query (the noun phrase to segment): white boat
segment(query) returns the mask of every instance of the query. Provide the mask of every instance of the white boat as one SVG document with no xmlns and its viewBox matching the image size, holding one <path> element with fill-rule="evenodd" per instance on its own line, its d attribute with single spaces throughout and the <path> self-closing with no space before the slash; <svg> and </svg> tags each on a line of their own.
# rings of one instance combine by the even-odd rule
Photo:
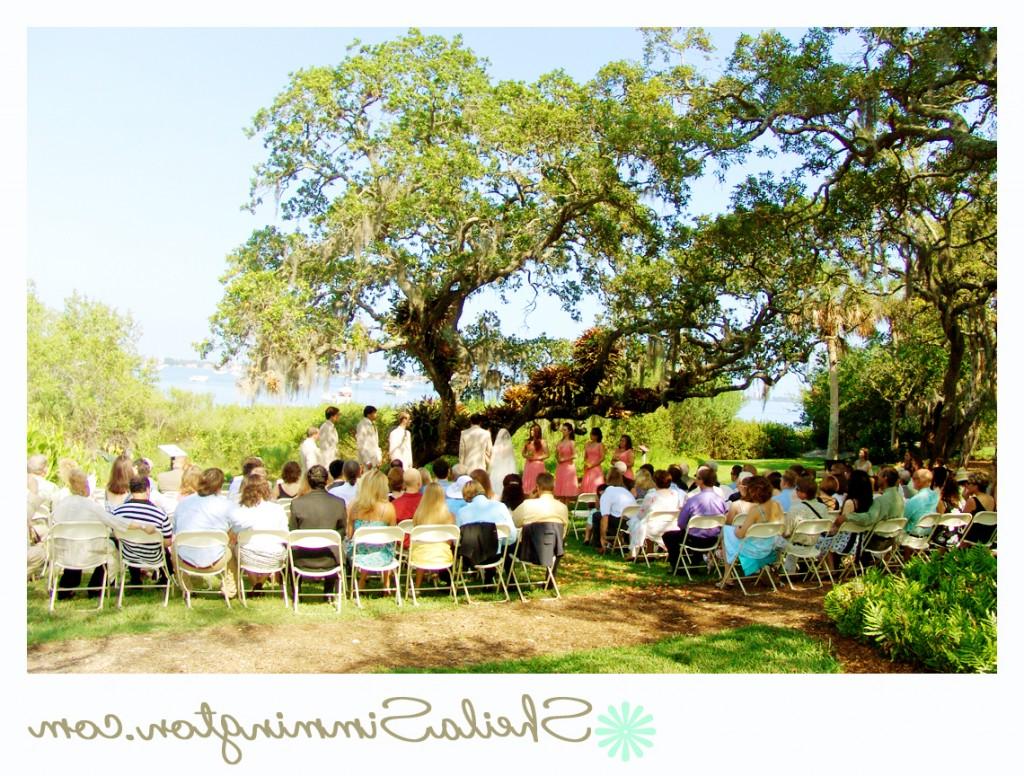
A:
<svg viewBox="0 0 1024 776">
<path fill-rule="evenodd" d="M 346 403 L 352 400 L 352 388 L 347 386 L 342 386 L 335 392 L 326 392 L 321 396 L 321 400 L 328 403 Z"/>
</svg>

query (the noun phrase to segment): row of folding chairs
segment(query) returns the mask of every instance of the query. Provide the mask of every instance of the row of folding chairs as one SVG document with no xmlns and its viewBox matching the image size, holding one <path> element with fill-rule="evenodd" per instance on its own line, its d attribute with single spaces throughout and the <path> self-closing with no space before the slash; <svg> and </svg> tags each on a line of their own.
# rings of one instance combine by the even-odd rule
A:
<svg viewBox="0 0 1024 776">
<path fill-rule="evenodd" d="M 338 531 L 321 529 L 287 531 L 248 530 L 239 534 L 232 559 L 241 603 L 247 607 L 245 572 L 266 575 L 279 575 L 283 603 L 298 612 L 300 598 L 330 595 L 325 593 L 301 592 L 300 580 L 336 579 L 335 605 L 339 613 L 348 583 L 357 606 L 362 606 L 359 575 L 393 573 L 395 603 L 402 605 L 402 575 L 404 569 L 407 595 L 417 604 L 416 571 L 437 574 L 448 571 L 448 591 L 457 602 L 459 586 L 470 602 L 469 590 L 494 589 L 510 601 L 509 578 L 524 601 L 523 587 L 543 585 L 560 598 L 553 567 L 544 566 L 544 579 L 535 582 L 530 575 L 531 564 L 513 555 L 509 574 L 505 574 L 510 528 L 503 525 L 495 526 L 500 552 L 493 558 L 469 567 L 459 553 L 460 529 L 454 525 L 412 527 L 410 520 L 400 527 L 362 526 L 353 533 L 350 571 L 346 572 L 342 539 Z M 172 544 L 173 575 L 170 570 L 162 536 L 135 529 L 113 531 L 102 522 L 82 522 L 55 524 L 47 537 L 47 584 L 50 612 L 60 590 L 59 578 L 69 568 L 84 573 L 102 567 L 102 584 L 95 588 L 88 586 L 73 590 L 99 590 L 99 608 L 103 608 L 109 585 L 118 585 L 118 609 L 122 606 L 125 589 L 152 586 L 128 584 L 131 567 L 163 579 L 165 608 L 168 604 L 172 583 L 177 585 L 190 609 L 193 594 L 222 595 L 227 606 L 232 606 L 222 580 L 228 568 L 227 561 L 202 569 L 182 563 L 181 550 L 219 550 L 224 557 L 231 541 L 225 531 L 190 531 L 177 533 Z M 451 545 L 452 562 L 439 563 L 414 559 L 418 547 L 439 543 Z M 324 568 L 308 568 L 296 562 L 295 550 L 334 555 L 336 562 Z M 378 549 L 392 547 L 392 560 L 383 564 L 363 560 L 361 549 Z M 126 542 L 146 548 L 154 560 L 145 563 L 125 557 Z M 252 552 L 252 544 L 262 539 L 266 545 L 280 545 L 281 553 Z M 407 533 L 410 540 L 408 552 L 403 547 Z M 194 579 L 205 581 L 206 585 L 195 585 Z M 117 551 L 111 537 L 118 538 Z M 381 590 L 391 592 L 390 584 Z"/>
</svg>

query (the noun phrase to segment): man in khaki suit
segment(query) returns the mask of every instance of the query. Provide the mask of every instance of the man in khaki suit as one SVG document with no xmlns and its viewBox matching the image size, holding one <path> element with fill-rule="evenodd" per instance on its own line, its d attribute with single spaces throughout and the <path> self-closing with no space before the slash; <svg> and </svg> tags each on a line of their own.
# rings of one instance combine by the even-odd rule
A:
<svg viewBox="0 0 1024 776">
<path fill-rule="evenodd" d="M 481 414 L 475 413 L 470 417 L 471 426 L 460 433 L 459 462 L 470 472 L 476 469 L 488 470 L 492 452 L 492 442 L 490 432 L 480 426 L 484 419 Z"/>
</svg>

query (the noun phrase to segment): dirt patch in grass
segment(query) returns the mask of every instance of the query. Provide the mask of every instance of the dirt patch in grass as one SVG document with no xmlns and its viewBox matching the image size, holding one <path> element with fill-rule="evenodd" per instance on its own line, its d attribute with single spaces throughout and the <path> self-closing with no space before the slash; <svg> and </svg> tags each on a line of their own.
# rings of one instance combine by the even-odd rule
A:
<svg viewBox="0 0 1024 776">
<path fill-rule="evenodd" d="M 823 590 L 788 590 L 748 597 L 736 590 L 721 591 L 709 584 L 674 587 L 620 588 L 558 600 L 536 598 L 525 603 L 461 603 L 458 610 L 411 611 L 341 623 L 304 622 L 300 613 L 289 626 L 247 625 L 208 629 L 186 633 L 118 636 L 101 639 L 52 642 L 28 649 L 28 671 L 36 673 L 358 673 L 400 668 L 457 667 L 479 662 L 533 657 L 572 651 L 652 642 L 674 635 L 695 635 L 755 624 L 795 628 L 826 642 L 846 673 L 914 672 L 914 667 L 888 661 L 871 648 L 839 635 L 822 610 Z"/>
</svg>

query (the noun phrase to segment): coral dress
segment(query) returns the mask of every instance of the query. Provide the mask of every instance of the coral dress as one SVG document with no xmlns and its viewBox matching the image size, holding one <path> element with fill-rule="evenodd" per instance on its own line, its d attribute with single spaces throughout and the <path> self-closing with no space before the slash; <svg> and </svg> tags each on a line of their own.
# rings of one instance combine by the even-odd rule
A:
<svg viewBox="0 0 1024 776">
<path fill-rule="evenodd" d="M 523 472 L 523 489 L 524 493 L 529 494 L 535 488 L 537 476 L 546 470 L 544 461 L 548 456 L 548 450 L 545 443 L 539 453 L 530 442 L 527 445 L 523 452 L 526 461 Z"/>
<path fill-rule="evenodd" d="M 575 445 L 573 441 L 567 439 L 560 442 L 556 447 L 556 456 L 558 463 L 555 474 L 554 495 L 559 498 L 574 498 L 578 493 L 578 482 L 575 463 Z"/>
<path fill-rule="evenodd" d="M 602 465 L 605 455 L 603 443 L 587 443 L 584 452 L 584 474 L 580 489 L 581 493 L 595 493 L 598 486 L 604 484 Z"/>
<path fill-rule="evenodd" d="M 617 461 L 621 461 L 626 465 L 627 469 L 623 474 L 627 479 L 634 480 L 633 465 L 635 458 L 634 452 L 631 448 L 627 450 L 617 450 L 612 454 L 613 462 Z"/>
</svg>

